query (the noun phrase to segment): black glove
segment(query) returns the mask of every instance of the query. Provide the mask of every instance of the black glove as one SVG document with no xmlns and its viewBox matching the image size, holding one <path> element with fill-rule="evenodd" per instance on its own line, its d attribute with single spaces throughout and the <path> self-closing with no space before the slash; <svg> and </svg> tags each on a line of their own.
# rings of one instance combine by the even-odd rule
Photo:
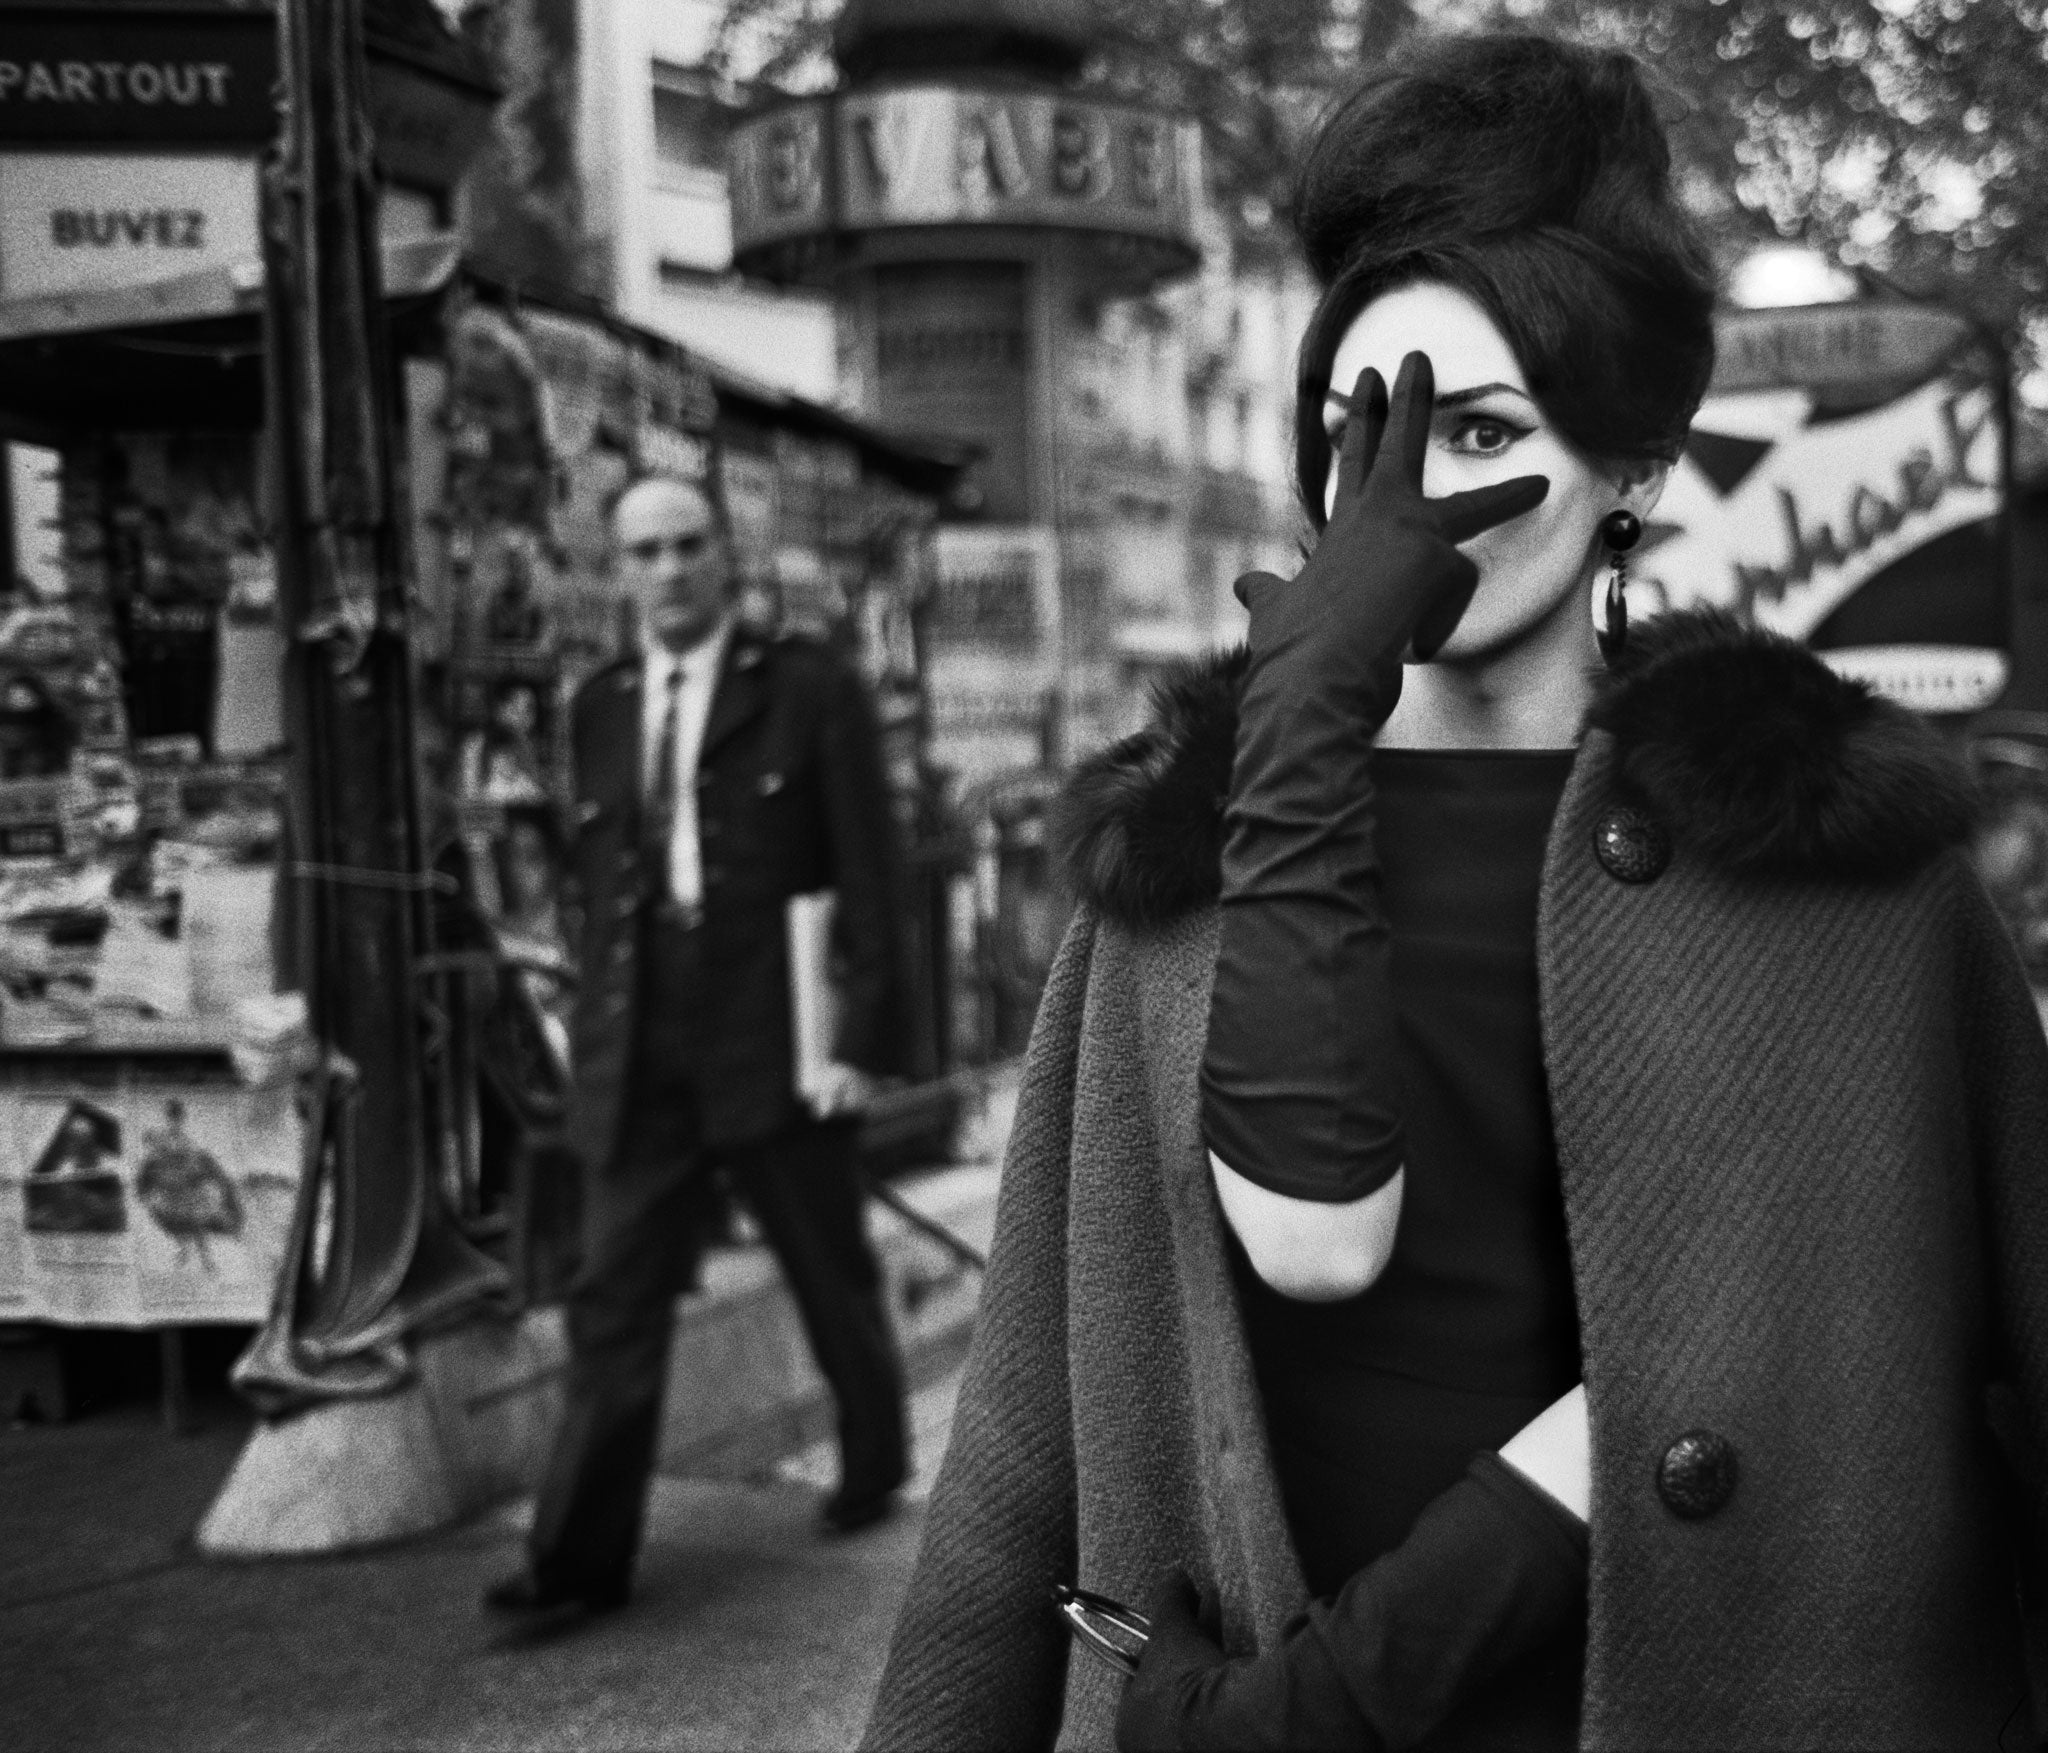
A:
<svg viewBox="0 0 2048 1753">
<path fill-rule="evenodd" d="M 1455 628 L 1477 584 L 1477 568 L 1455 545 L 1532 508 L 1547 494 L 1548 479 L 1533 475 L 1434 501 L 1423 497 L 1422 480 L 1433 414 L 1433 373 L 1425 355 L 1411 352 L 1402 364 L 1390 406 L 1376 371 L 1360 374 L 1341 450 L 1335 508 L 1313 554 L 1291 583 L 1253 573 L 1238 584 L 1251 616 L 1223 860 L 1222 938 L 1202 1074 L 1203 1120 L 1208 1146 L 1237 1173 L 1285 1195 L 1336 1202 L 1358 1199 L 1389 1180 L 1401 1161 L 1387 928 L 1379 902 L 1368 762 L 1373 736 L 1398 701 L 1404 653 L 1430 657 Z"/>
<path fill-rule="evenodd" d="M 1135 1674 L 1126 1684 L 1117 1719 L 1117 1746 L 1126 1753 L 1343 1748 L 1350 1753 L 1379 1753 L 1420 1744 L 1463 1704 L 1485 1693 L 1507 1669 L 1585 1623 L 1587 1542 L 1584 1525 L 1489 1451 L 1424 1509 L 1404 1542 L 1350 1577 L 1334 1601 L 1318 1601 L 1284 1627 L 1277 1646 L 1255 1657 L 1229 1658 L 1198 1622 L 1198 1597 L 1184 1572 L 1170 1571 L 1148 1605 L 1152 1629 Z"/>
<path fill-rule="evenodd" d="M 1331 1749 L 1335 1753 L 1357 1753 L 1371 1744 L 1370 1731 L 1316 1635 L 1301 1620 L 1289 1627 L 1280 1649 L 1269 1656 L 1230 1659 L 1199 1623 L 1200 1599 L 1187 1574 L 1176 1568 L 1165 1574 L 1146 1609 L 1152 1628 L 1137 1670 L 1125 1686 L 1116 1723 L 1117 1747 L 1126 1753 L 1248 1753 L 1254 1749 Z"/>
</svg>

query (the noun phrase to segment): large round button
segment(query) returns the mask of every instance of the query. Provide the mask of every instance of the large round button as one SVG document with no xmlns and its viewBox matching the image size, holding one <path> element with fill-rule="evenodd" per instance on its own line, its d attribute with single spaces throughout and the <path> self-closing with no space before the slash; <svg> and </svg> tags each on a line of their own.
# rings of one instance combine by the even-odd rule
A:
<svg viewBox="0 0 2048 1753">
<path fill-rule="evenodd" d="M 1669 837 L 1656 820 L 1636 806 L 1618 803 L 1609 806 L 1598 819 L 1593 833 L 1594 849 L 1598 860 L 1611 876 L 1624 883 L 1639 884 L 1652 882 L 1666 869 L 1672 853 Z"/>
<path fill-rule="evenodd" d="M 1725 1437 L 1708 1430 L 1692 1430 L 1681 1435 L 1670 1444 L 1659 1463 L 1656 1476 L 1657 1488 L 1667 1508 L 1682 1519 L 1697 1520 L 1712 1516 L 1728 1502 L 1737 1484 L 1737 1451 Z"/>
</svg>

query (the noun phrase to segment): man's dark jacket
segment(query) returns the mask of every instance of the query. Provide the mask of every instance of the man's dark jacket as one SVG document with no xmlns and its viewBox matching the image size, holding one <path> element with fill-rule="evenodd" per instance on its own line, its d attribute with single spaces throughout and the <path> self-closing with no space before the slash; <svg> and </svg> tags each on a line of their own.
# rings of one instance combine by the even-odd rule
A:
<svg viewBox="0 0 2048 1753">
<path fill-rule="evenodd" d="M 2011 945 L 1959 847 L 1970 818 L 1961 768 L 1934 732 L 1792 646 L 1713 617 L 1674 616 L 1642 626 L 1598 701 L 1550 834 L 1537 927 L 1542 1036 L 1582 1329 L 1593 1470 L 1583 1745 L 1615 1751 L 2024 1747 L 2030 1734 L 2021 1586 L 2048 1522 L 2048 1047 Z M 1270 1644 L 1305 1596 L 1271 1461 L 1198 1121 L 1197 1085 L 1217 938 L 1218 859 L 1234 741 L 1236 671 L 1224 664 L 1166 691 L 1159 723 L 1085 769 L 1073 793 L 1073 871 L 1084 899 L 1041 1002 L 1003 1180 L 991 1263 L 949 1447 L 864 1744 L 879 1751 L 1109 1744 L 1120 1682 L 1071 1650 L 1048 1595 L 1062 1581 L 1141 1601 L 1166 1563 L 1182 1564 L 1217 1602 L 1232 1652 Z"/>
<path fill-rule="evenodd" d="M 784 916 L 789 897 L 828 888 L 838 891 L 835 951 L 843 1008 L 836 1057 L 878 1075 L 897 1071 L 907 1032 L 902 1020 L 895 839 L 874 714 L 862 681 L 828 646 L 797 638 L 768 639 L 737 626 L 730 637 L 703 736 L 695 785 L 703 881 L 703 1062 L 697 1076 L 704 1143 L 714 1149 L 767 1137 L 800 1117 L 792 1089 L 789 978 Z M 644 844 L 643 666 L 635 656 L 598 671 L 578 692 L 573 709 L 575 800 L 573 872 L 583 911 L 580 986 L 572 1029 L 577 1077 L 571 1138 L 587 1160 L 602 1163 L 616 1146 L 636 1018 L 639 920 L 648 883 L 666 881 L 665 854 Z"/>
</svg>

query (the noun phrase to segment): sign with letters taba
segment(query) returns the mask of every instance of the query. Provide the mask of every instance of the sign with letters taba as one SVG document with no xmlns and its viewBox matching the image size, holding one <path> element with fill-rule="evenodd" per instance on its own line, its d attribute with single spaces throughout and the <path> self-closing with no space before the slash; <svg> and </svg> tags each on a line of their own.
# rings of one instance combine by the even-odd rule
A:
<svg viewBox="0 0 2048 1753">
<path fill-rule="evenodd" d="M 917 87 L 846 94 L 837 112 L 843 221 L 854 226 L 970 220 L 1054 223 L 1147 232 L 1185 222 L 1194 192 L 1187 186 L 1193 163 L 1182 123 L 1138 108 L 1046 94 Z"/>
<path fill-rule="evenodd" d="M 1203 187 L 1199 125 L 1192 120 L 1086 96 L 921 82 L 900 87 L 868 88 L 781 104 L 740 122 L 730 142 L 730 190 L 735 250 L 742 256 L 796 239 L 903 226 L 1052 226 L 1106 234 L 1191 266 Z"/>
<path fill-rule="evenodd" d="M 188 17 L 110 16 L 102 10 L 55 8 L 0 12 L 0 141 L 49 143 L 135 141 L 196 144 L 264 141 L 277 129 L 274 100 L 275 50 L 268 10 L 252 10 L 246 17 L 215 20 Z"/>
<path fill-rule="evenodd" d="M 0 295 L 11 298 L 154 281 L 193 271 L 256 258 L 260 253 L 256 162 L 226 156 L 53 153 L 0 157 Z"/>
</svg>

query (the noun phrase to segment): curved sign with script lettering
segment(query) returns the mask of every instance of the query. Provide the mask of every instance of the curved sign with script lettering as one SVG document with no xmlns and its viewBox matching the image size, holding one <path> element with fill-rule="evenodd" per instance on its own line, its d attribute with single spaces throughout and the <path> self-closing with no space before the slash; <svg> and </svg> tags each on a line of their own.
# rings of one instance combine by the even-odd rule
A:
<svg viewBox="0 0 2048 1753">
<path fill-rule="evenodd" d="M 1988 704 L 2005 684 L 2005 585 L 1996 528 L 2002 502 L 2004 438 L 1992 370 L 1959 317 L 1930 307 L 1841 306 L 1725 317 L 1719 372 L 1632 570 L 1631 603 L 1638 612 L 1709 603 L 1816 646 L 1837 667 L 1922 710 L 1971 711 Z"/>
</svg>

